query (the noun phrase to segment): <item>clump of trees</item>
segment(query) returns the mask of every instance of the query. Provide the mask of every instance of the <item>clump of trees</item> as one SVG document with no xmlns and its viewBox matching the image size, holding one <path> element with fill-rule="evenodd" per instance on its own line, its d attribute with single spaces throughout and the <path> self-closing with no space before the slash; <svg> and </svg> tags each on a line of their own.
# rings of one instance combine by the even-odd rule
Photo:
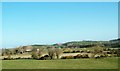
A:
<svg viewBox="0 0 120 71">
<path fill-rule="evenodd" d="M 40 58 L 42 55 L 43 49 L 36 49 L 32 52 L 31 57 L 34 59 L 40 59 Z"/>
<path fill-rule="evenodd" d="M 6 56 L 6 59 L 11 59 L 12 57 L 12 55 L 27 54 L 31 54 L 31 57 L 34 59 L 39 59 L 43 60 L 52 59 L 60 59 L 61 57 L 61 54 L 64 53 L 79 53 L 83 54 L 85 53 L 92 54 L 91 57 L 92 58 L 110 57 L 112 56 L 117 57 L 119 57 L 120 55 L 120 49 L 117 48 L 120 46 L 120 39 L 115 39 L 117 40 L 105 41 L 80 41 L 80 42 L 78 41 L 74 42 L 76 41 L 66 43 L 59 45 L 58 44 L 52 45 L 32 45 L 31 48 L 29 47 L 28 49 L 28 46 L 20 47 L 12 49 L 2 49 L 2 56 Z M 68 56 L 62 57 L 64 59 L 83 58 L 87 58 L 90 56 L 88 55 L 79 55 L 75 56 Z M 44 53 L 42 53 L 43 51 L 44 50 L 40 48 L 44 48 L 48 54 L 47 54 L 43 56 Z M 79 49 L 74 49 L 77 48 L 85 48 L 85 50 Z M 92 50 L 88 50 L 87 48 L 91 48 L 89 47 L 93 48 Z M 40 50 L 36 51 L 36 48 Z M 63 49 L 58 48 L 56 47 L 60 47 Z M 28 51 L 29 48 L 32 49 Z M 35 48 L 35 52 L 34 50 Z"/>
<path fill-rule="evenodd" d="M 32 56 L 33 59 L 39 59 L 43 60 L 50 59 L 59 59 L 61 54 L 62 54 L 62 50 L 59 48 L 48 48 L 48 55 L 42 56 L 42 50 L 32 52 L 31 56 Z"/>
<path fill-rule="evenodd" d="M 101 54 L 103 52 L 103 48 L 98 46 L 94 47 L 93 53 L 96 54 Z"/>
</svg>

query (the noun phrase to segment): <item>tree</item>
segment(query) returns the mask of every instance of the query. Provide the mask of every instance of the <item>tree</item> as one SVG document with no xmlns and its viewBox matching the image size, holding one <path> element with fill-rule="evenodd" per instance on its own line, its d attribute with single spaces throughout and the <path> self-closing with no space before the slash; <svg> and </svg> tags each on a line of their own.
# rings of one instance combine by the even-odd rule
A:
<svg viewBox="0 0 120 71">
<path fill-rule="evenodd" d="M 48 54 L 52 60 L 53 58 L 54 60 L 55 52 L 55 48 L 49 48 L 48 50 Z"/>
<path fill-rule="evenodd" d="M 8 52 L 7 57 L 8 60 L 12 59 L 11 58 L 11 54 L 12 53 Z"/>
<path fill-rule="evenodd" d="M 57 58 L 58 59 L 59 59 L 62 52 L 63 51 L 59 48 L 56 48 L 55 51 Z"/>
<path fill-rule="evenodd" d="M 20 52 L 20 48 L 16 48 L 14 51 L 14 54 L 19 54 Z"/>
<path fill-rule="evenodd" d="M 39 58 L 37 53 L 36 52 L 32 52 L 31 57 L 34 59 L 38 59 Z"/>
<path fill-rule="evenodd" d="M 2 49 L 2 56 L 3 56 L 7 55 L 12 54 L 12 53 L 13 52 L 8 49 Z"/>
<path fill-rule="evenodd" d="M 42 55 L 42 52 L 40 50 L 38 53 L 38 54 L 39 59 Z"/>
<path fill-rule="evenodd" d="M 59 48 L 49 48 L 48 51 L 48 53 L 51 59 L 54 59 L 56 56 L 58 60 L 60 56 L 60 55 L 62 52 L 63 51 Z"/>
<path fill-rule="evenodd" d="M 39 59 L 42 55 L 42 53 L 44 49 L 37 49 L 33 51 L 31 55 L 32 55 L 32 58 L 37 59 Z"/>
<path fill-rule="evenodd" d="M 95 53 L 93 54 L 98 54 L 103 52 L 103 48 L 98 46 L 95 47 L 93 52 Z"/>
</svg>

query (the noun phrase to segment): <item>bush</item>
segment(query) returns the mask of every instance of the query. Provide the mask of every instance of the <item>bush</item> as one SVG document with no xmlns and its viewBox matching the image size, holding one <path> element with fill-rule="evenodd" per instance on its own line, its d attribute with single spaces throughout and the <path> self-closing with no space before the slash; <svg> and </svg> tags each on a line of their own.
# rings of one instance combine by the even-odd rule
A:
<svg viewBox="0 0 120 71">
<path fill-rule="evenodd" d="M 74 55 L 74 59 L 78 58 L 82 58 L 82 56 L 83 55 L 79 54 L 75 56 Z"/>
<path fill-rule="evenodd" d="M 62 56 L 61 59 L 66 59 L 66 57 L 64 56 Z"/>
<path fill-rule="evenodd" d="M 107 56 L 103 54 L 102 54 L 99 56 L 102 58 Z"/>
<path fill-rule="evenodd" d="M 50 60 L 50 57 L 47 55 L 45 55 L 44 58 L 44 60 Z"/>
<path fill-rule="evenodd" d="M 74 59 L 74 56 L 66 56 L 66 59 Z"/>
<path fill-rule="evenodd" d="M 4 58 L 3 60 L 8 60 L 8 58 Z"/>
<path fill-rule="evenodd" d="M 73 53 L 73 50 L 69 48 L 67 48 L 63 50 L 63 53 Z M 75 52 L 75 51 L 74 50 L 74 52 Z"/>
<path fill-rule="evenodd" d="M 49 48 L 48 50 L 48 54 L 51 59 L 55 59 L 55 58 L 59 59 L 60 55 L 62 54 L 62 50 L 58 48 Z"/>
<path fill-rule="evenodd" d="M 63 59 L 71 59 L 84 58 L 89 58 L 88 54 L 82 54 L 84 55 L 79 54 L 75 56 L 64 56 L 60 58 Z"/>
<path fill-rule="evenodd" d="M 87 50 L 87 53 L 90 53 L 90 50 Z"/>
<path fill-rule="evenodd" d="M 81 51 L 78 50 L 73 50 L 72 53 L 77 53 Z"/>
<path fill-rule="evenodd" d="M 84 54 L 83 53 L 82 58 L 89 58 L 88 54 Z"/>
<path fill-rule="evenodd" d="M 93 57 L 97 59 L 100 58 L 100 55 L 97 54 Z"/>
<path fill-rule="evenodd" d="M 72 53 L 72 51 L 65 51 L 62 53 Z"/>
<path fill-rule="evenodd" d="M 27 58 L 21 58 L 24 59 L 33 59 L 29 57 Z"/>
<path fill-rule="evenodd" d="M 59 59 L 61 54 L 62 54 L 62 50 L 58 48 L 56 48 L 55 51 L 57 59 Z"/>
<path fill-rule="evenodd" d="M 76 52 L 80 52 L 78 49 Z"/>
<path fill-rule="evenodd" d="M 18 57 L 18 59 L 23 59 L 20 57 Z"/>
<path fill-rule="evenodd" d="M 85 51 L 81 50 L 80 49 L 80 53 L 83 53 Z"/>
<path fill-rule="evenodd" d="M 38 54 L 35 52 L 33 52 L 31 57 L 34 59 L 39 59 Z"/>
<path fill-rule="evenodd" d="M 72 53 L 76 53 L 75 49 L 74 51 L 73 49 Z"/>
<path fill-rule="evenodd" d="M 11 60 L 11 55 L 8 55 L 7 59 L 10 60 Z"/>
<path fill-rule="evenodd" d="M 44 60 L 44 57 L 40 57 L 39 60 Z"/>
<path fill-rule="evenodd" d="M 39 60 L 50 60 L 51 58 L 47 55 L 40 57 Z"/>
<path fill-rule="evenodd" d="M 60 58 L 62 59 L 74 59 L 74 56 L 64 56 L 62 57 Z"/>
</svg>

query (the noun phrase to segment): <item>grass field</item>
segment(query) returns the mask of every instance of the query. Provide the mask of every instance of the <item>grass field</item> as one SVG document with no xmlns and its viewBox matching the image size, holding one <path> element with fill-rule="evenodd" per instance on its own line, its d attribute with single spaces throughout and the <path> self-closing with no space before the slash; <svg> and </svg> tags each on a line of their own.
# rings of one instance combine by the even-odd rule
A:
<svg viewBox="0 0 120 71">
<path fill-rule="evenodd" d="M 61 60 L 63 59 L 57 60 L 3 60 L 2 65 L 3 69 L 117 69 L 118 67 L 118 58 L 117 58 L 113 57 L 115 58 L 111 58 L 95 59 L 65 59 Z"/>
</svg>

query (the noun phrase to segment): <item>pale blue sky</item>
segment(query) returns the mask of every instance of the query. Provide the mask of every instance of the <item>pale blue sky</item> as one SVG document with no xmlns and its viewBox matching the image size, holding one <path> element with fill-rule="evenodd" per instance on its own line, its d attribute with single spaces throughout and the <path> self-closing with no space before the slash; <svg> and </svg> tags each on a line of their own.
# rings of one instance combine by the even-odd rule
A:
<svg viewBox="0 0 120 71">
<path fill-rule="evenodd" d="M 52 2 L 48 3 L 42 2 L 35 3 L 37 2 L 23 2 L 16 3 L 18 2 L 11 3 L 13 2 L 9 3 L 5 2 L 7 3 L 3 3 L 2 11 L 3 13 L 3 45 L 5 48 L 10 47 L 14 47 L 22 45 L 39 44 L 47 44 L 60 43 L 69 41 L 73 41 L 78 40 L 76 41 L 87 40 L 108 40 L 113 39 L 118 37 L 118 3 L 112 2 L 98 2 L 100 3 L 92 2 L 89 3 L 85 2 L 70 2 L 72 3 L 67 2 L 63 3 L 58 2 Z"/>
<path fill-rule="evenodd" d="M 119 2 L 119 0 L 0 0 L 3 2 Z"/>
<path fill-rule="evenodd" d="M 2 3 L 0 1 L 0 48 L 2 48 Z"/>
</svg>

